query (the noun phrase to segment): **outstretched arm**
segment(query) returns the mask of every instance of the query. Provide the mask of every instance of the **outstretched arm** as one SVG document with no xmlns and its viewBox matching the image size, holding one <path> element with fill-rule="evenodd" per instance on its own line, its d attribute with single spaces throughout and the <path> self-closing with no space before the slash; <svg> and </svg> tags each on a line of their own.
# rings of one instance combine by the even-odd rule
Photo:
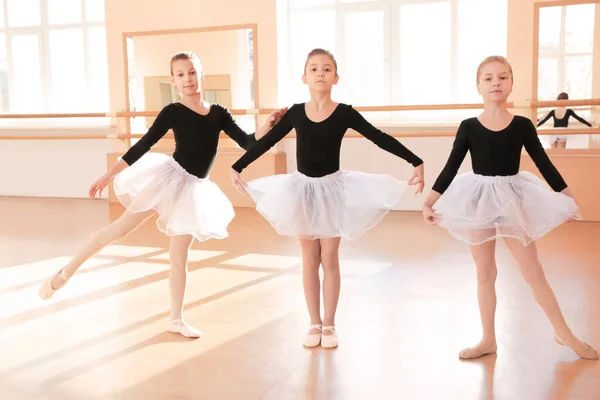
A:
<svg viewBox="0 0 600 400">
<path fill-rule="evenodd" d="M 467 135 L 467 128 L 464 120 L 459 127 L 454 141 L 452 150 L 444 167 L 433 185 L 432 189 L 441 195 L 449 186 L 455 177 L 469 149 Z"/>
<path fill-rule="evenodd" d="M 537 123 L 537 127 L 538 127 L 544 124 L 550 118 L 554 115 L 555 111 L 553 110 L 547 114 L 542 120 Z"/>
<path fill-rule="evenodd" d="M 556 192 L 560 192 L 567 188 L 567 184 L 553 164 L 544 149 L 540 141 L 536 130 L 532 123 L 530 122 L 523 132 L 524 138 L 523 142 L 526 150 L 534 162 L 539 171 L 547 182 Z"/>
<path fill-rule="evenodd" d="M 393 137 L 378 129 L 370 123 L 357 111 L 353 108 L 349 107 L 348 121 L 349 127 L 353 129 L 375 144 L 379 147 L 403 159 L 416 167 L 423 164 L 423 160 L 413 153 L 401 143 Z"/>
<path fill-rule="evenodd" d="M 592 127 L 592 124 L 587 121 L 581 117 L 576 114 L 573 110 L 569 109 L 568 111 L 570 114 L 572 116 L 581 123 L 588 126 L 588 127 Z"/>
<path fill-rule="evenodd" d="M 152 148 L 166 133 L 172 126 L 172 118 L 166 106 L 160 112 L 152 125 L 144 136 L 126 152 L 123 156 L 111 169 L 98 179 L 90 186 L 88 194 L 90 198 L 94 198 L 98 193 L 101 197 L 103 189 L 110 184 L 118 174 L 134 163 Z"/>
<path fill-rule="evenodd" d="M 245 168 L 266 152 L 289 133 L 293 127 L 292 109 L 281 118 L 281 119 L 268 133 L 259 140 L 243 155 L 232 165 L 231 176 L 231 181 L 238 191 L 245 194 L 246 192 L 245 188 L 246 184 L 241 177 L 240 174 Z"/>
<path fill-rule="evenodd" d="M 153 147 L 166 133 L 173 125 L 170 105 L 168 105 L 160 111 L 160 112 L 146 134 L 125 153 L 122 158 L 129 166 L 133 164 Z"/>
<path fill-rule="evenodd" d="M 278 123 L 287 110 L 287 106 L 286 108 L 277 109 L 271 112 L 264 124 L 253 134 L 247 134 L 236 122 L 229 110 L 223 107 L 222 116 L 222 130 L 241 147 L 246 150 L 247 150 L 258 140 L 262 138 L 274 125 Z"/>
<path fill-rule="evenodd" d="M 363 117 L 358 111 L 349 106 L 349 114 L 347 118 L 349 126 L 382 149 L 403 159 L 413 165 L 415 168 L 411 176 L 407 182 L 411 185 L 417 185 L 417 189 L 415 193 L 419 193 L 423 191 L 424 185 L 424 169 L 423 160 L 413 153 L 395 138 L 376 128 Z"/>
<path fill-rule="evenodd" d="M 434 212 L 433 207 L 441 196 L 449 186 L 456 175 L 468 151 L 467 129 L 463 120 L 459 127 L 454 141 L 452 149 L 445 166 L 436 180 L 430 192 L 424 201 L 422 208 L 423 214 L 425 221 L 431 224 L 439 222 L 440 216 Z"/>
</svg>

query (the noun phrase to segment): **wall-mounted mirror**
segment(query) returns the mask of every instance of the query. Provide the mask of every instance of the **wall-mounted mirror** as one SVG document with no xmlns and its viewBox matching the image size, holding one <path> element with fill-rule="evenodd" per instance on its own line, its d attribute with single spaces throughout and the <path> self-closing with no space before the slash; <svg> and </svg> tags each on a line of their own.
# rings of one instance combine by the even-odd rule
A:
<svg viewBox="0 0 600 400">
<path fill-rule="evenodd" d="M 256 61 L 254 55 L 256 28 L 253 24 L 244 26 L 210 27 L 192 29 L 134 33 L 125 34 L 128 78 L 127 82 L 128 104 L 130 111 L 159 111 L 167 104 L 178 101 L 179 95 L 171 82 L 169 61 L 175 53 L 183 51 L 193 51 L 200 59 L 205 77 L 201 84 L 204 99 L 211 103 L 221 104 L 229 109 L 252 109 L 257 107 L 257 80 Z M 138 117 L 131 120 L 131 133 L 144 133 L 156 117 Z M 248 131 L 254 131 L 254 116 L 250 115 L 235 119 Z"/>
<path fill-rule="evenodd" d="M 534 87 L 533 99 L 542 101 L 588 99 L 600 97 L 600 0 L 592 1 L 583 0 L 576 3 L 572 1 L 559 1 L 537 5 L 536 20 L 533 25 L 537 28 L 538 41 L 537 58 L 537 71 L 534 71 L 534 80 L 538 83 Z M 562 107 L 541 109 L 537 109 L 537 119 L 541 129 L 588 128 L 588 124 L 597 127 L 600 123 L 600 109 L 595 106 L 583 106 L 579 107 Z M 600 135 L 581 134 L 564 136 L 556 135 L 545 135 L 544 145 L 551 148 L 587 148 L 600 146 Z"/>
</svg>

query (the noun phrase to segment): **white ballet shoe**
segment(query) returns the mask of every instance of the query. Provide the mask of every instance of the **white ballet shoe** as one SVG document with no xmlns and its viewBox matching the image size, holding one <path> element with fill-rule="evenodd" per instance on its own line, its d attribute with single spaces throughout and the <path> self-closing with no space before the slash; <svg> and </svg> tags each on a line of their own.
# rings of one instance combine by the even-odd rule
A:
<svg viewBox="0 0 600 400">
<path fill-rule="evenodd" d="M 305 338 L 303 344 L 304 347 L 311 348 L 316 347 L 321 343 L 321 339 L 322 325 L 320 324 L 316 324 L 314 325 L 310 325 L 309 330 L 309 332 L 314 329 L 318 329 L 320 331 L 317 333 L 308 333 Z"/>
<path fill-rule="evenodd" d="M 199 330 L 190 326 L 182 320 L 178 319 L 179 320 L 174 320 L 169 322 L 168 332 L 178 333 L 186 337 L 191 338 L 198 338 L 202 337 L 203 333 Z"/>
<path fill-rule="evenodd" d="M 65 275 L 62 268 L 59 272 L 46 279 L 39 290 L 39 295 L 42 300 L 46 300 L 52 297 L 55 292 L 66 285 L 68 279 Z M 57 276 L 63 279 L 65 283 L 59 287 L 55 289 L 52 287 L 52 283 Z"/>
<path fill-rule="evenodd" d="M 329 331 L 333 333 L 330 335 L 321 335 L 321 346 L 324 348 L 334 348 L 338 346 L 339 342 L 339 341 L 335 328 L 335 326 L 325 326 L 321 329 L 324 331 Z"/>
<path fill-rule="evenodd" d="M 600 356 L 600 354 L 592 347 L 586 343 L 582 342 L 586 347 L 586 349 L 578 351 L 575 350 L 571 348 L 578 356 L 584 359 L 591 360 L 599 360 Z M 556 342 L 560 345 L 564 346 L 569 347 L 556 333 L 554 337 Z"/>
</svg>

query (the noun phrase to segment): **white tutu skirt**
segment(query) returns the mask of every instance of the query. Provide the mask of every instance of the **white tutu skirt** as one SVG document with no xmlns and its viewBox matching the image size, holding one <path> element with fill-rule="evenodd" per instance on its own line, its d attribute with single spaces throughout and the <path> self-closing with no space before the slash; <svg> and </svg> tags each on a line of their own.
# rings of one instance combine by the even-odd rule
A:
<svg viewBox="0 0 600 400">
<path fill-rule="evenodd" d="M 308 177 L 298 172 L 276 175 L 262 178 L 249 182 L 247 189 L 256 203 L 256 208 L 280 235 L 303 237 L 311 239 L 341 237 L 351 240 L 356 239 L 379 223 L 382 219 L 398 202 L 406 190 L 408 184 L 390 176 L 340 170 L 332 174 L 317 178 Z"/>
<path fill-rule="evenodd" d="M 169 236 L 183 235 L 190 234 L 200 241 L 204 241 L 211 238 L 222 239 L 228 236 L 227 227 L 235 215 L 233 208 L 229 200 L 223 193 L 218 186 L 207 178 L 201 179 L 189 173 L 172 158 L 164 154 L 152 153 L 147 153 L 131 166 L 118 175 L 114 181 L 115 194 L 128 211 L 135 213 L 155 209 L 158 214 L 157 225 L 158 229 Z"/>
<path fill-rule="evenodd" d="M 441 217 L 439 224 L 450 232 L 456 238 L 470 244 L 476 245 L 501 237 L 517 238 L 524 246 L 538 239 L 570 219 L 580 219 L 577 205 L 573 199 L 561 193 L 554 192 L 540 179 L 531 173 L 523 171 L 513 176 L 485 176 L 469 173 L 459 175 L 436 203 L 435 210 Z"/>
<path fill-rule="evenodd" d="M 550 135 L 549 138 L 549 143 L 551 144 L 555 143 L 559 141 L 572 141 L 573 137 L 574 139 L 573 135 L 569 135 L 572 137 L 570 137 L 566 135 Z"/>
</svg>

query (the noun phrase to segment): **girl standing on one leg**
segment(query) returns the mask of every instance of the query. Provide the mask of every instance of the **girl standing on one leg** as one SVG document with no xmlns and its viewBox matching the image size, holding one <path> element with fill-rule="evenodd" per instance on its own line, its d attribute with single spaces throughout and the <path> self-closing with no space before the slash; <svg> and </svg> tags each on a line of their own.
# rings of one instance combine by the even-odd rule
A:
<svg viewBox="0 0 600 400">
<path fill-rule="evenodd" d="M 170 62 L 172 80 L 181 95 L 181 101 L 165 106 L 146 134 L 124 154 L 117 164 L 90 187 L 89 197 L 93 198 L 114 180 L 115 194 L 126 209 L 121 217 L 101 230 L 86 243 L 70 262 L 45 281 L 39 292 L 41 299 L 49 299 L 56 291 L 64 286 L 85 261 L 109 244 L 126 236 L 158 212 L 157 228 L 171 237 L 169 253 L 171 264 L 170 274 L 171 312 L 168 330 L 189 337 L 201 337 L 201 332 L 187 324 L 182 317 L 187 277 L 187 267 L 188 251 L 194 239 L 204 241 L 213 238 L 222 239 L 228 236 L 227 227 L 234 216 L 232 205 L 218 187 L 207 178 L 216 156 L 221 129 L 246 150 L 268 131 L 286 110 L 276 110 L 269 117 L 268 121 L 253 135 L 247 135 L 235 122 L 229 111 L 220 105 L 208 103 L 202 99 L 201 81 L 204 77 L 200 60 L 192 53 L 177 53 Z M 172 159 L 164 154 L 146 153 L 169 129 L 173 129 L 176 145 Z"/>
</svg>

